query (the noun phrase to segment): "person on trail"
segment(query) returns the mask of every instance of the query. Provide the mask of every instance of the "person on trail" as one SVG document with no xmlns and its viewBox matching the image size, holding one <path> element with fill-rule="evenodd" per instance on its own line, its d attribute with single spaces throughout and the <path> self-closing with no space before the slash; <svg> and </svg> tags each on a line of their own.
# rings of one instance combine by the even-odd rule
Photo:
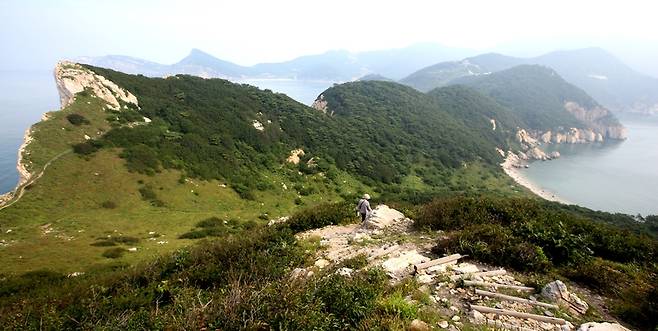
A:
<svg viewBox="0 0 658 331">
<path fill-rule="evenodd" d="M 357 210 L 361 217 L 362 222 L 365 222 L 366 218 L 372 211 L 371 207 L 369 202 L 370 198 L 369 194 L 364 194 L 362 199 L 360 199 L 357 205 Z"/>
</svg>

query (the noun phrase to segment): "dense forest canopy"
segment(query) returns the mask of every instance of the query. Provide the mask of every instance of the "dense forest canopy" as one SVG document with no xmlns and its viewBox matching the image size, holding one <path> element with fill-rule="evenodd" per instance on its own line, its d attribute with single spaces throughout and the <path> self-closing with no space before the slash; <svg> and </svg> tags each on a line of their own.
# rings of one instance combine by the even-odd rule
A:
<svg viewBox="0 0 658 331">
<path fill-rule="evenodd" d="M 329 111 L 325 113 L 305 106 L 284 95 L 260 90 L 252 86 L 235 84 L 219 79 L 206 79 L 181 75 L 162 79 L 128 75 L 105 69 L 88 67 L 132 92 L 138 97 L 141 109 L 130 108 L 119 113 L 119 118 L 140 113 L 154 121 L 148 125 L 116 127 L 105 136 L 102 145 L 125 148 L 124 155 L 131 169 L 151 174 L 164 167 L 184 170 L 188 175 L 205 179 L 226 179 L 241 191 L 258 188 L 260 170 L 282 165 L 292 149 L 303 148 L 307 154 L 306 161 L 312 157 L 323 172 L 334 168 L 344 170 L 372 183 L 397 183 L 416 166 L 449 171 L 472 161 L 495 166 L 502 160 L 494 149 L 507 143 L 510 131 L 481 131 L 482 125 L 490 125 L 488 116 L 500 113 L 502 118 L 510 115 L 491 99 L 469 89 L 455 86 L 428 96 L 397 83 L 374 81 L 346 83 L 332 87 L 322 94 L 328 104 Z"/>
</svg>

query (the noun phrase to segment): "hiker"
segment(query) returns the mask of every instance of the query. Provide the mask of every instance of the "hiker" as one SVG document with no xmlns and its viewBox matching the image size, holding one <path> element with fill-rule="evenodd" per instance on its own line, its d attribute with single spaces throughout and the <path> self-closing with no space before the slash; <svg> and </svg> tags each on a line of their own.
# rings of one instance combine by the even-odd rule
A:
<svg viewBox="0 0 658 331">
<path fill-rule="evenodd" d="M 358 213 L 360 214 L 363 223 L 364 221 L 365 223 L 366 218 L 372 211 L 372 210 L 369 203 L 370 197 L 367 193 L 363 195 L 362 199 L 360 199 L 356 208 Z"/>
</svg>

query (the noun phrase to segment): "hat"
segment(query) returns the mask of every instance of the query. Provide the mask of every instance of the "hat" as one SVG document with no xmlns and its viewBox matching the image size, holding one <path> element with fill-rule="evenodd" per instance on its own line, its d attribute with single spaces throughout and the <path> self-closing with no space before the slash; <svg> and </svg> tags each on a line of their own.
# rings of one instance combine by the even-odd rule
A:
<svg viewBox="0 0 658 331">
<path fill-rule="evenodd" d="M 370 195 L 366 193 L 366 194 L 363 195 L 363 199 L 369 200 L 370 199 Z"/>
</svg>

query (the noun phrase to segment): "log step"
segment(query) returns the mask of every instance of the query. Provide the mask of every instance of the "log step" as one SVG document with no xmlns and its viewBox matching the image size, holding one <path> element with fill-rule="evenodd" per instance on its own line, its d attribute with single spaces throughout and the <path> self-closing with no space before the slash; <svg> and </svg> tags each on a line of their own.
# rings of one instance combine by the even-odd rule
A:
<svg viewBox="0 0 658 331">
<path fill-rule="evenodd" d="M 464 285 L 469 286 L 481 286 L 488 287 L 503 288 L 507 288 L 516 290 L 521 291 L 526 291 L 530 292 L 535 291 L 535 289 L 531 287 L 512 285 L 501 284 L 488 282 L 464 280 Z"/>
<path fill-rule="evenodd" d="M 422 263 L 416 265 L 416 270 L 421 270 L 429 268 L 434 266 L 448 263 L 456 261 L 463 257 L 462 255 L 458 254 L 455 254 L 447 256 L 441 258 Z"/>
<path fill-rule="evenodd" d="M 533 314 L 519 312 L 511 310 L 493 308 L 489 307 L 474 305 L 470 305 L 471 309 L 478 311 L 482 313 L 492 313 L 496 314 L 528 319 L 531 319 L 543 322 L 555 324 L 560 325 L 564 325 L 567 323 L 564 319 Z"/>
<path fill-rule="evenodd" d="M 497 293 L 476 289 L 475 290 L 475 294 L 483 296 L 491 297 L 509 301 L 513 301 L 532 305 L 539 306 L 546 308 L 554 309 L 556 310 L 560 308 L 556 305 L 550 304 L 537 301 L 534 301 L 523 298 L 508 295 Z"/>
<path fill-rule="evenodd" d="M 487 271 L 482 272 L 468 273 L 456 275 L 451 276 L 450 278 L 452 281 L 456 281 L 460 279 L 473 277 L 476 276 L 482 277 L 493 276 L 504 275 L 506 274 L 506 270 L 502 269 L 497 270 Z"/>
</svg>

